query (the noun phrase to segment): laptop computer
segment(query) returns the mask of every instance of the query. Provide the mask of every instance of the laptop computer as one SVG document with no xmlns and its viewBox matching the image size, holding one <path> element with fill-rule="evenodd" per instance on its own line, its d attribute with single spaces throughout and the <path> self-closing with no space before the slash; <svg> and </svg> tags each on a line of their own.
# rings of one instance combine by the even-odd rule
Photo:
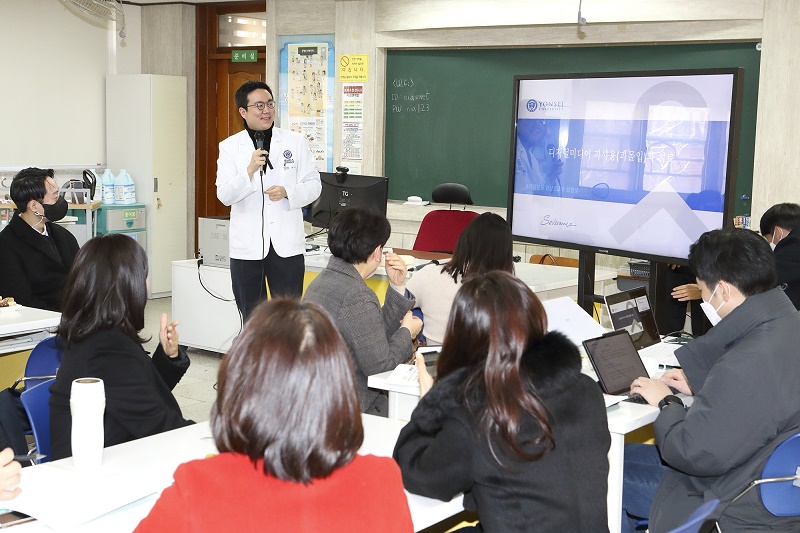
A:
<svg viewBox="0 0 800 533">
<path fill-rule="evenodd" d="M 641 287 L 604 297 L 612 326 L 614 330 L 624 329 L 630 334 L 633 344 L 642 357 L 649 357 L 667 366 L 680 366 L 674 353 L 681 345 L 677 343 L 666 343 L 662 342 L 645 288 Z"/>
<path fill-rule="evenodd" d="M 594 369 L 601 387 L 606 394 L 617 395 L 630 395 L 630 386 L 635 379 L 649 375 L 637 351 L 627 330 L 622 329 L 605 334 L 599 337 L 583 341 L 583 346 Z"/>
</svg>

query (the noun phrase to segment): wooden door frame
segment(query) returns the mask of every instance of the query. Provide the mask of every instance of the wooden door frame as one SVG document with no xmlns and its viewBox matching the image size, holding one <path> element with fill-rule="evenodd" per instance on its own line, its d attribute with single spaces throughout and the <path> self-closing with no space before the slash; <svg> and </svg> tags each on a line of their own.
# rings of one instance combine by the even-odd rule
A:
<svg viewBox="0 0 800 533">
<path fill-rule="evenodd" d="M 265 10 L 265 2 L 257 1 L 214 4 L 197 4 L 196 9 L 197 94 L 195 115 L 196 119 L 195 204 L 195 250 L 197 250 L 197 218 L 208 215 L 210 204 L 216 200 L 214 180 L 209 178 L 216 175 L 216 163 L 218 155 L 218 144 L 216 123 L 218 112 L 216 96 L 217 66 L 218 61 L 230 61 L 233 48 L 217 46 L 219 33 L 218 20 L 219 15 L 230 13 L 259 12 Z M 266 58 L 266 47 L 247 47 L 257 50 L 260 57 Z"/>
</svg>

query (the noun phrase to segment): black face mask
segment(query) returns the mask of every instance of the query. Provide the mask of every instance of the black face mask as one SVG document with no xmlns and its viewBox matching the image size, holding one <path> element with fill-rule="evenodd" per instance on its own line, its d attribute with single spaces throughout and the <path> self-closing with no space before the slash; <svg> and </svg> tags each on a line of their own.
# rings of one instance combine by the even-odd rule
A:
<svg viewBox="0 0 800 533">
<path fill-rule="evenodd" d="M 49 221 L 54 222 L 61 220 L 66 216 L 68 209 L 68 202 L 62 197 L 57 200 L 54 204 L 42 204 L 43 210 L 43 214 Z"/>
</svg>

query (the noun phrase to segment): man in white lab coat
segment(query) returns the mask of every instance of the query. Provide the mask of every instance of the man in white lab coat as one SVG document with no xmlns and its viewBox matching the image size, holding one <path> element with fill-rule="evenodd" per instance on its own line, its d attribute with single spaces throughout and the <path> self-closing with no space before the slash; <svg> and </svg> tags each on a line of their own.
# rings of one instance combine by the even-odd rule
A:
<svg viewBox="0 0 800 533">
<path fill-rule="evenodd" d="M 231 207 L 229 241 L 232 285 L 238 309 L 245 320 L 256 305 L 266 297 L 265 277 L 272 296 L 301 297 L 304 271 L 304 233 L 302 208 L 315 200 L 321 192 L 321 183 L 308 142 L 301 134 L 274 127 L 275 103 L 271 89 L 264 82 L 248 81 L 236 91 L 235 100 L 246 129 L 221 141 L 216 183 L 218 200 Z"/>
</svg>

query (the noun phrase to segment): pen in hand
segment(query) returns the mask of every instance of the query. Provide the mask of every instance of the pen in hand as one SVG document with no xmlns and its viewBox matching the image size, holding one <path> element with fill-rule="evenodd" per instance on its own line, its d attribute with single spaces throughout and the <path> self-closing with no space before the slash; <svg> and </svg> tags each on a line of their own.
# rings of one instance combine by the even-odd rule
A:
<svg viewBox="0 0 800 533">
<path fill-rule="evenodd" d="M 41 454 L 35 454 L 31 455 L 15 455 L 13 458 L 14 461 L 22 462 L 33 461 L 38 461 L 47 457 L 47 455 Z"/>
</svg>

